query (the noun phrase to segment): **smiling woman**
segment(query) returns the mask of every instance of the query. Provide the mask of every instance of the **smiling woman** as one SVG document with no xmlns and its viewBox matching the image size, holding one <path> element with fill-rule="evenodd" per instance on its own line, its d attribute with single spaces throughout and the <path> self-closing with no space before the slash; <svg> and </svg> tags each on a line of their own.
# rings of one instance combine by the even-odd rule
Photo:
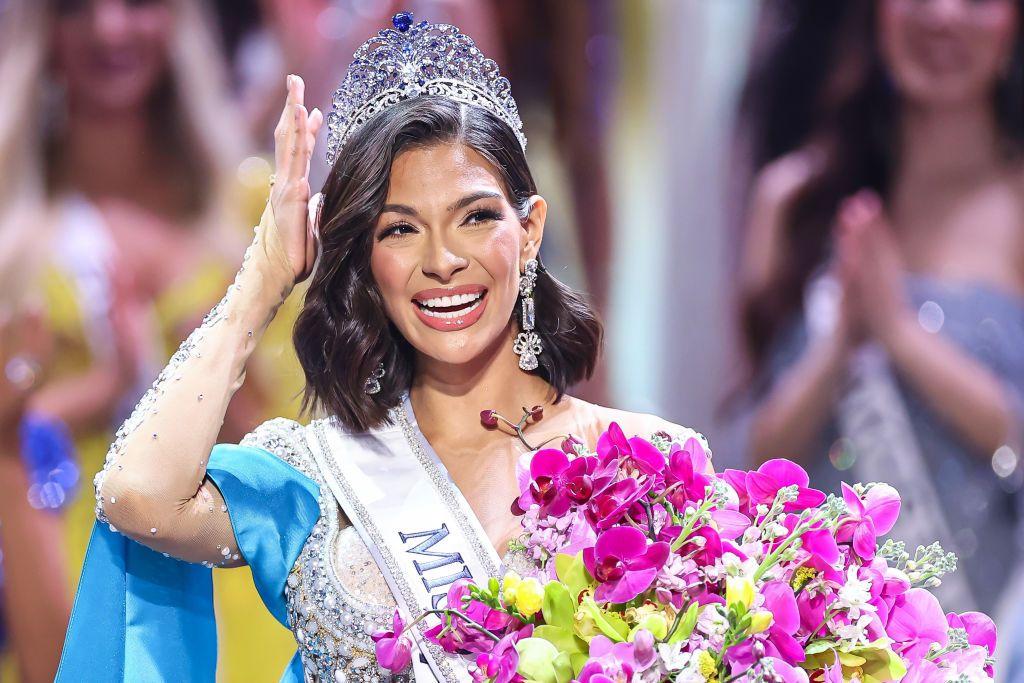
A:
<svg viewBox="0 0 1024 683">
<path fill-rule="evenodd" d="M 497 353 L 512 357 L 520 274 L 529 259 L 538 257 L 548 205 L 539 195 L 519 141 L 508 126 L 487 110 L 439 97 L 420 96 L 384 111 L 375 123 L 352 135 L 326 182 L 320 216 L 321 268 L 314 274 L 294 334 L 296 349 L 307 376 L 306 400 L 359 430 L 379 424 L 409 387 L 416 363 L 479 364 Z M 536 330 L 544 350 L 538 357 L 540 375 L 555 388 L 558 400 L 569 386 L 591 375 L 602 339 L 600 324 L 582 297 L 540 267 L 535 288 Z M 383 363 L 385 370 L 380 393 L 368 394 L 362 391 L 366 378 Z M 473 295 L 473 300 L 451 301 L 454 295 Z"/>
<path fill-rule="evenodd" d="M 470 661 L 450 657 L 421 637 L 421 655 L 393 679 L 377 659 L 372 634 L 390 625 L 396 605 L 407 615 L 439 605 L 457 580 L 496 577 L 503 563 L 533 561 L 512 551 L 524 527 L 506 502 L 518 497 L 517 466 L 534 443 L 594 441 L 614 421 L 628 434 L 683 433 L 683 429 L 662 420 L 596 406 L 567 395 L 570 386 L 594 371 L 602 329 L 582 296 L 561 284 L 538 263 L 547 210 L 525 160 L 525 138 L 508 83 L 458 28 L 419 22 L 404 13 L 357 51 L 328 120 L 331 171 L 315 221 L 309 222 L 309 158 L 323 115 L 304 109 L 302 80 L 292 76 L 277 133 L 277 172 L 269 203 L 236 280 L 223 300 L 183 345 L 121 430 L 96 481 L 98 526 L 91 545 L 59 678 L 77 680 L 211 680 L 215 654 L 207 568 L 249 565 L 267 608 L 294 632 L 299 650 L 283 680 L 468 680 Z M 325 416 L 306 426 L 282 418 L 266 423 L 238 444 L 213 445 L 228 401 L 243 382 L 246 361 L 294 283 L 312 277 L 293 338 L 306 377 L 305 408 Z M 499 428 L 496 414 L 515 415 L 526 405 L 514 432 Z M 409 626 L 425 633 L 427 620 Z"/>
</svg>

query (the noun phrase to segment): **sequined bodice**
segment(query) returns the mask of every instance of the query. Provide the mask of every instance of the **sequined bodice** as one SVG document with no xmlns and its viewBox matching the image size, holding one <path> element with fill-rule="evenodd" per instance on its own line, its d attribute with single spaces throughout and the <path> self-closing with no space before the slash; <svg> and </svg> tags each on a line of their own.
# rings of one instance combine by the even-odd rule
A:
<svg viewBox="0 0 1024 683">
<path fill-rule="evenodd" d="M 349 525 L 315 463 L 306 443 L 306 428 L 291 420 L 277 419 L 266 425 L 257 441 L 246 443 L 270 451 L 320 485 L 320 518 L 314 527 L 288 577 L 285 587 L 289 625 L 297 641 L 307 681 L 339 683 L 346 681 L 408 681 L 410 676 L 394 676 L 377 666 L 371 634 L 388 627 L 395 607 L 395 602 L 383 576 L 358 533 Z"/>
<path fill-rule="evenodd" d="M 288 577 L 285 587 L 289 625 L 297 641 L 307 681 L 339 683 L 346 681 L 411 681 L 412 674 L 394 676 L 377 665 L 371 634 L 390 627 L 396 603 L 383 575 L 358 532 L 350 525 L 318 468 L 306 442 L 307 430 L 314 429 L 316 423 L 306 428 L 291 420 L 278 419 L 267 423 L 254 437 L 243 440 L 243 445 L 255 446 L 273 453 L 320 485 L 320 515 Z M 528 559 L 507 554 L 504 563 L 524 570 Z"/>
</svg>

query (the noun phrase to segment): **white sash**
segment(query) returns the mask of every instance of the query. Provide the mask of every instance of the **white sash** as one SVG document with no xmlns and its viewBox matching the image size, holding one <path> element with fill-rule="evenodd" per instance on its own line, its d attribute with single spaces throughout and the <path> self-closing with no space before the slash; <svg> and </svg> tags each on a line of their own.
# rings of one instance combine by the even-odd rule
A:
<svg viewBox="0 0 1024 683">
<path fill-rule="evenodd" d="M 333 420 L 316 423 L 308 443 L 326 482 L 383 573 L 406 622 L 430 607 L 443 607 L 449 586 L 459 578 L 470 578 L 483 586 L 490 576 L 498 576 L 500 561 L 472 510 L 417 427 L 407 396 L 402 405 L 392 412 L 396 424 L 363 434 L 349 434 Z M 438 619 L 426 619 L 417 626 L 419 655 L 413 654 L 415 680 L 471 681 L 467 667 L 469 662 L 446 654 L 437 646 L 427 642 L 422 633 Z"/>
</svg>

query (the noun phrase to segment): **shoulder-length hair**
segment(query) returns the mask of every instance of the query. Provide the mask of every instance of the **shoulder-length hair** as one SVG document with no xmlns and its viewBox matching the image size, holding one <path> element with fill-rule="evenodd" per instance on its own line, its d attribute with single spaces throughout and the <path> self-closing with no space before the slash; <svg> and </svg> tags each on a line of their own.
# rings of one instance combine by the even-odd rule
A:
<svg viewBox="0 0 1024 683">
<path fill-rule="evenodd" d="M 398 404 L 411 385 L 415 362 L 414 350 L 386 316 L 383 299 L 372 276 L 370 265 L 373 229 L 386 201 L 392 164 L 399 154 L 408 149 L 442 143 L 462 143 L 474 149 L 492 164 L 501 177 L 507 198 L 523 222 L 529 213 L 528 199 L 538 191 L 520 144 L 509 127 L 487 110 L 438 97 L 423 96 L 392 106 L 353 134 L 337 159 L 325 183 L 319 217 L 321 248 L 320 264 L 313 275 L 294 329 L 294 345 L 306 379 L 302 410 L 336 416 L 348 428 L 361 432 L 386 422 L 389 410 Z M 553 386 L 559 399 L 571 385 L 593 374 L 603 335 L 602 325 L 581 295 L 564 285 L 541 266 L 535 288 L 536 328 L 545 346 L 536 372 Z M 364 383 L 381 363 L 386 368 L 379 393 L 366 394 Z"/>
</svg>

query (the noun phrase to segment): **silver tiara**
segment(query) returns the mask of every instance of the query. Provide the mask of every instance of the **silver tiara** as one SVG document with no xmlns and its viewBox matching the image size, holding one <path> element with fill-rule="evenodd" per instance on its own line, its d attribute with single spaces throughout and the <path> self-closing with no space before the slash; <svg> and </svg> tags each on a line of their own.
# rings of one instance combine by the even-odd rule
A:
<svg viewBox="0 0 1024 683">
<path fill-rule="evenodd" d="M 436 95 L 462 103 L 479 106 L 494 114 L 509 126 L 525 151 L 526 143 L 517 106 L 512 96 L 509 80 L 499 74 L 498 64 L 483 55 L 472 39 L 454 26 L 424 22 L 414 23 L 411 12 L 401 12 L 392 18 L 393 28 L 382 30 L 358 48 L 340 87 L 333 95 L 333 110 L 328 119 L 327 161 L 333 164 L 342 148 L 354 132 L 380 112 L 400 102 L 423 95 Z"/>
</svg>

